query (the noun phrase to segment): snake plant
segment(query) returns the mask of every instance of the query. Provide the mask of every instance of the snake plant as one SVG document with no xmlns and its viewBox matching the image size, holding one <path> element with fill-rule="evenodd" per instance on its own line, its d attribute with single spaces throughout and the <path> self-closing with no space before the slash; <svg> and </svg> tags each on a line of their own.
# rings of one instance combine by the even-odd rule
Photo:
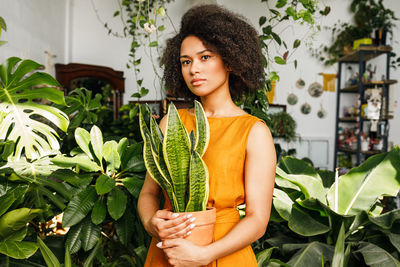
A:
<svg viewBox="0 0 400 267">
<path fill-rule="evenodd" d="M 139 119 L 141 132 L 144 142 L 143 152 L 145 165 L 149 174 L 167 194 L 174 212 L 189 212 L 205 210 L 207 204 L 209 191 L 208 178 L 208 169 L 202 158 L 207 148 L 209 141 L 209 125 L 204 110 L 199 102 L 195 100 L 196 136 L 192 130 L 189 135 L 180 118 L 176 108 L 173 103 L 169 104 L 165 134 L 163 134 L 160 129 L 151 113 L 150 109 L 147 105 L 149 115 L 149 128 L 146 123 L 141 108 Z"/>
</svg>

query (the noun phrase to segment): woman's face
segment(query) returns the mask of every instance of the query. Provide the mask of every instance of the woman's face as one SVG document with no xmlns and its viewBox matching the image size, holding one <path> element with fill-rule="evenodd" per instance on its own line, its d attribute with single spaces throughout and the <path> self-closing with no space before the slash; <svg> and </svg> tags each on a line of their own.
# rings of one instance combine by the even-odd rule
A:
<svg viewBox="0 0 400 267">
<path fill-rule="evenodd" d="M 224 64 L 220 56 L 213 50 L 204 46 L 203 42 L 197 36 L 188 36 L 182 41 L 180 52 L 180 59 L 183 78 L 191 92 L 196 95 L 202 97 L 207 96 L 215 92 L 223 90 L 229 90 L 229 72 L 227 68 Z"/>
</svg>

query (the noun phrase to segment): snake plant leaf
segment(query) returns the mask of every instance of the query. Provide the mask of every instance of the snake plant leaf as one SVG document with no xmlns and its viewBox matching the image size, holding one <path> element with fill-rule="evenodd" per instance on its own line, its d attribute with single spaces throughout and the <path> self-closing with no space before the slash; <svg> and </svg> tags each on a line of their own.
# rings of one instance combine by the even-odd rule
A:
<svg viewBox="0 0 400 267">
<path fill-rule="evenodd" d="M 189 178 L 188 192 L 189 198 L 187 202 L 188 203 L 186 207 L 186 212 L 200 211 L 205 210 L 207 205 L 209 193 L 209 175 L 207 167 L 200 155 L 196 150 L 193 150 L 190 161 Z"/>
<path fill-rule="evenodd" d="M 208 121 L 205 113 L 203 108 L 202 107 L 201 103 L 195 100 L 194 103 L 195 103 L 195 107 L 196 129 L 196 135 L 195 150 L 199 153 L 201 157 L 203 156 L 208 146 L 210 137 L 210 130 Z"/>
<path fill-rule="evenodd" d="M 172 184 L 178 205 L 179 205 L 179 212 L 183 212 L 185 209 L 185 199 L 187 186 L 187 178 L 189 174 L 190 160 L 190 143 L 189 136 L 184 125 L 181 121 L 179 115 L 175 106 L 171 103 L 169 106 L 163 145 L 164 160 L 171 176 Z"/>
<path fill-rule="evenodd" d="M 331 246 L 315 241 L 310 243 L 306 246 L 297 252 L 290 260 L 287 264 L 292 267 L 301 267 L 305 266 L 310 267 L 321 267 L 322 257 L 325 259 L 331 259 L 333 255 L 333 249 Z"/>
<path fill-rule="evenodd" d="M 92 161 L 89 157 L 84 154 L 80 154 L 73 157 L 67 157 L 63 155 L 58 155 L 51 159 L 51 162 L 57 165 L 57 166 L 66 167 L 74 167 L 78 165 L 82 170 L 90 172 L 97 172 L 102 170 L 102 169 L 96 162 Z"/>
<path fill-rule="evenodd" d="M 300 188 L 306 199 L 309 198 L 314 198 L 325 204 L 327 203 L 326 199 L 325 190 L 322 183 L 321 179 L 309 175 L 301 174 L 296 175 L 294 174 L 288 174 L 278 167 L 276 169 L 276 174 L 282 178 L 294 184 Z"/>
<path fill-rule="evenodd" d="M 96 244 L 100 237 L 101 231 L 101 227 L 94 224 L 92 222 L 90 218 L 86 218 L 83 222 L 82 229 L 81 233 L 82 247 L 84 251 L 88 251 L 93 248 Z"/>
<path fill-rule="evenodd" d="M 157 154 L 161 153 L 158 150 L 163 141 L 163 135 L 161 130 L 156 122 L 154 117 L 151 114 L 150 116 L 150 128 L 151 138 L 152 144 L 153 144 L 155 149 L 157 149 L 156 154 Z M 151 111 L 150 107 L 146 104 L 146 108 L 148 111 L 150 115 L 151 113 Z"/>
<path fill-rule="evenodd" d="M 115 180 L 106 175 L 102 174 L 96 179 L 96 183 L 95 188 L 98 195 L 102 195 L 108 193 L 114 188 L 115 184 Z"/>
<path fill-rule="evenodd" d="M 190 145 L 190 151 L 196 150 L 195 149 L 196 137 L 193 130 L 192 130 L 189 135 Z"/>
<path fill-rule="evenodd" d="M 160 167 L 159 160 L 155 158 L 154 153 L 155 155 L 151 142 L 150 132 L 144 120 L 142 111 L 140 108 L 139 118 L 139 122 L 141 134 L 144 141 L 143 150 L 143 156 L 145 165 L 148 172 L 151 178 L 166 192 L 171 204 L 174 211 L 178 211 L 178 207 L 176 198 L 174 194 L 173 188 L 169 177 L 166 176 L 169 171 L 162 171 Z M 164 164 L 164 161 L 161 162 Z M 162 155 L 162 153 L 159 154 Z"/>
<path fill-rule="evenodd" d="M 43 212 L 45 210 L 39 209 L 20 208 L 20 209 L 11 210 L 0 217 L 0 240 L 4 239 L 24 227 L 25 227 L 28 222 Z"/>
<path fill-rule="evenodd" d="M 118 145 L 116 141 L 112 140 L 104 143 L 103 150 L 103 156 L 107 164 L 107 168 L 106 172 L 108 175 L 112 175 L 116 173 L 119 169 L 121 164 L 121 160 L 118 151 Z"/>
<path fill-rule="evenodd" d="M 78 127 L 75 131 L 74 134 L 76 142 L 83 152 L 86 153 L 89 158 L 93 160 L 93 157 L 91 152 L 89 146 L 91 139 L 90 133 L 86 130 L 82 128 Z"/>
<path fill-rule="evenodd" d="M 9 240 L 4 242 L 0 242 L 0 254 L 4 254 L 12 258 L 17 259 L 25 259 L 31 257 L 37 251 L 38 247 L 36 243 L 24 241 L 19 241 Z"/>
<path fill-rule="evenodd" d="M 125 193 L 121 190 L 120 189 L 115 187 L 108 195 L 107 198 L 107 208 L 108 212 L 110 215 L 114 220 L 118 220 L 124 213 L 126 209 L 127 201 L 127 197 Z"/>
<path fill-rule="evenodd" d="M 380 196 L 396 196 L 400 188 L 400 148 L 395 146 L 391 151 L 373 156 L 367 159 L 363 164 L 358 167 L 354 168 L 349 172 L 338 179 L 338 183 L 334 183 L 330 189 L 327 196 L 330 207 L 337 207 L 336 213 L 347 215 L 354 215 L 362 211 L 369 211 Z"/>
<path fill-rule="evenodd" d="M 50 267 L 61 267 L 61 265 L 57 258 L 54 254 L 49 248 L 41 239 L 38 235 L 37 238 L 37 242 L 39 246 L 40 251 L 44 260 L 45 260 L 47 266 Z"/>
<path fill-rule="evenodd" d="M 91 144 L 95 155 L 99 162 L 101 167 L 103 168 L 102 162 L 103 156 L 103 138 L 101 130 L 95 125 L 93 125 L 90 131 L 91 140 Z"/>
<path fill-rule="evenodd" d="M 87 216 L 87 215 L 92 209 L 97 199 L 97 195 L 95 189 L 90 186 L 83 190 L 72 198 L 64 212 L 62 223 L 63 227 L 67 227 L 74 226 Z M 72 250 L 72 245 L 71 248 Z"/>
<path fill-rule="evenodd" d="M 98 199 L 95 203 L 91 213 L 91 219 L 94 224 L 97 225 L 103 222 L 106 216 L 106 207 L 104 202 L 103 199 Z"/>
<path fill-rule="evenodd" d="M 10 156 L 10 160 L 19 159 L 24 151 L 27 158 L 34 159 L 47 155 L 53 150 L 57 150 L 61 147 L 58 142 L 58 134 L 53 128 L 38 120 L 39 117 L 44 118 L 63 131 L 66 131 L 69 123 L 68 117 L 65 113 L 54 107 L 39 104 L 33 101 L 40 99 L 45 99 L 59 105 L 65 105 L 63 92 L 53 87 L 60 85 L 57 81 L 47 73 L 37 72 L 29 75 L 29 73 L 38 69 L 42 65 L 30 60 L 24 60 L 14 57 L 6 59 L 6 62 L 0 65 L 0 110 L 1 116 L 0 139 L 13 140 L 16 144 L 15 154 Z"/>
<path fill-rule="evenodd" d="M 364 259 L 367 266 L 376 267 L 381 267 L 383 266 L 388 267 L 392 267 L 390 266 L 396 267 L 400 266 L 400 262 L 396 259 L 387 251 L 374 244 L 366 242 L 361 242 L 360 249 L 355 252 L 357 252 L 361 253 Z"/>
</svg>

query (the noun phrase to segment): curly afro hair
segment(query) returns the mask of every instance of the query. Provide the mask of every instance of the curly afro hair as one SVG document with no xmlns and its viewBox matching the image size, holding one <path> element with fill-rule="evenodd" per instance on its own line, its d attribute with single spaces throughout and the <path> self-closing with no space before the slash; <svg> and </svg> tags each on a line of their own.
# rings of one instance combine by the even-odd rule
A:
<svg viewBox="0 0 400 267">
<path fill-rule="evenodd" d="M 187 87 L 181 73 L 181 64 L 179 59 L 181 44 L 186 37 L 192 35 L 198 37 L 203 43 L 207 47 L 216 51 L 221 57 L 226 67 L 231 69 L 229 80 L 230 93 L 233 99 L 239 99 L 251 91 L 263 88 L 265 85 L 265 77 L 263 65 L 262 55 L 257 32 L 242 16 L 235 14 L 220 6 L 216 5 L 201 5 L 190 8 L 184 15 L 181 21 L 181 27 L 179 33 L 167 41 L 167 45 L 161 59 L 161 65 L 164 66 L 164 74 L 163 78 L 166 90 L 170 92 L 174 97 L 193 98 L 195 97 Z"/>
</svg>

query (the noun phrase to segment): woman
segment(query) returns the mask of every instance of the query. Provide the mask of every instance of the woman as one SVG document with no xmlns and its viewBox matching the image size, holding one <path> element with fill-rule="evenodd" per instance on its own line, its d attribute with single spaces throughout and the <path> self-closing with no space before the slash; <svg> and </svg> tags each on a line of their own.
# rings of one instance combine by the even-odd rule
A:
<svg viewBox="0 0 400 267">
<path fill-rule="evenodd" d="M 209 169 L 210 191 L 208 205 L 216 207 L 217 213 L 213 244 L 205 246 L 198 246 L 183 238 L 191 234 L 196 222 L 192 215 L 185 216 L 166 211 L 170 206 L 167 200 L 162 211 L 159 206 L 160 187 L 147 175 L 138 202 L 138 210 L 144 227 L 153 238 L 147 257 L 145 266 L 230 266 L 258 266 L 250 245 L 264 234 L 269 219 L 274 183 L 276 159 L 272 138 L 268 127 L 259 119 L 248 114 L 234 104 L 232 98 L 238 98 L 249 92 L 263 87 L 265 82 L 261 53 L 257 32 L 243 18 L 215 5 L 204 5 L 192 8 L 182 17 L 180 33 L 169 40 L 161 62 L 165 67 L 164 76 L 165 86 L 176 96 L 186 97 L 190 96 L 200 98 L 210 125 L 210 140 L 208 148 L 203 158 Z M 195 129 L 195 118 L 192 109 L 180 109 L 179 114 L 188 131 Z M 246 215 L 241 221 L 236 206 L 246 202 Z M 161 130 L 165 129 L 166 117 L 160 121 Z"/>
</svg>

